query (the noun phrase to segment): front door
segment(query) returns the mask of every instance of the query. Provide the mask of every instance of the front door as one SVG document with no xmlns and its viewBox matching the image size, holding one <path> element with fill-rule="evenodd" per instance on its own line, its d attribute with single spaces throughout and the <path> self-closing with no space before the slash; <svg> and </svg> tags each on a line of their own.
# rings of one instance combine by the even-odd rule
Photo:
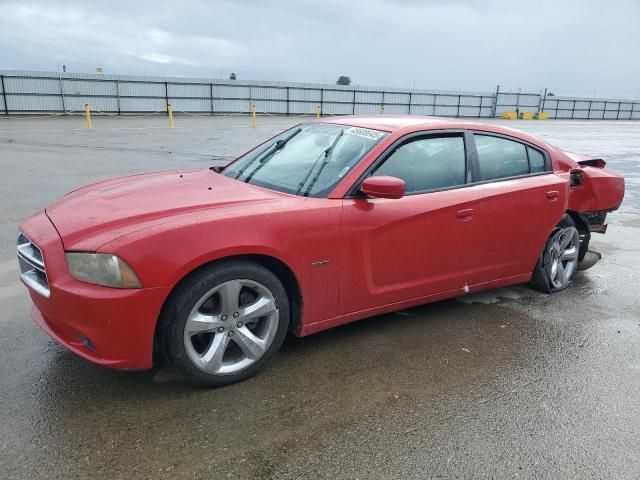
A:
<svg viewBox="0 0 640 480">
<path fill-rule="evenodd" d="M 406 196 L 400 199 L 348 198 L 343 201 L 343 241 L 340 283 L 340 314 L 347 314 L 401 301 L 415 299 L 441 292 L 459 290 L 463 293 L 471 272 L 479 266 L 481 252 L 474 240 L 479 228 L 476 220 L 477 200 L 469 197 L 467 188 L 463 188 L 469 178 L 465 150 L 464 134 L 441 135 L 412 138 L 401 144 L 370 175 L 388 175 L 403 179 L 406 184 Z"/>
</svg>

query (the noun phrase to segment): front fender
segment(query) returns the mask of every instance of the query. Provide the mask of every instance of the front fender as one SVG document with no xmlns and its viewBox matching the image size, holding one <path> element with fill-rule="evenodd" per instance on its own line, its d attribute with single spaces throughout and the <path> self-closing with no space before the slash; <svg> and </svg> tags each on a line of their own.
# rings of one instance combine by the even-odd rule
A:
<svg viewBox="0 0 640 480">
<path fill-rule="evenodd" d="M 297 259 L 286 251 L 286 242 L 278 234 L 263 228 L 258 224 L 252 229 L 242 228 L 237 220 L 230 219 L 224 222 L 203 222 L 166 224 L 134 232 L 102 245 L 97 251 L 118 255 L 133 267 L 144 287 L 173 286 L 192 271 L 207 263 L 231 256 L 246 255 L 265 255 L 275 258 L 285 264 L 298 275 L 300 268 Z M 278 244 L 284 248 L 277 248 Z"/>
<path fill-rule="evenodd" d="M 124 235 L 101 246 L 98 251 L 117 255 L 126 261 L 134 270 L 145 288 L 155 286 L 172 287 L 196 268 L 213 261 L 234 256 L 259 255 L 271 257 L 286 265 L 298 282 L 301 296 L 305 299 L 304 321 L 310 323 L 323 320 L 337 314 L 339 275 L 338 241 L 340 237 L 342 201 L 309 198 L 300 203 L 297 208 L 277 209 L 272 206 L 261 211 L 255 210 L 244 215 L 219 213 L 213 216 L 205 212 L 197 212 Z"/>
</svg>

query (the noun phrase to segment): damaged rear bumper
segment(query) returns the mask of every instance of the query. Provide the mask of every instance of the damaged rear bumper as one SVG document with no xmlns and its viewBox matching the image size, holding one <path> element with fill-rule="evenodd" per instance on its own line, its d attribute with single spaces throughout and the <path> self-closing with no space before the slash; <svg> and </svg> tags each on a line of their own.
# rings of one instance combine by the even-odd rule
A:
<svg viewBox="0 0 640 480">
<path fill-rule="evenodd" d="M 588 226 L 590 232 L 601 233 L 603 234 L 606 233 L 607 227 L 606 220 L 607 212 L 615 210 L 613 209 L 609 210 L 604 210 L 589 212 L 582 214 Z"/>
</svg>

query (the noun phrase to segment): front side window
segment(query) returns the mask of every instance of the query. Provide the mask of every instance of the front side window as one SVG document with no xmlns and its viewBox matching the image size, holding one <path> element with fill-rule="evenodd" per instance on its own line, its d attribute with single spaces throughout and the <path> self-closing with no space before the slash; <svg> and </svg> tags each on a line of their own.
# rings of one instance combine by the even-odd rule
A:
<svg viewBox="0 0 640 480">
<path fill-rule="evenodd" d="M 480 181 L 484 181 L 516 176 L 529 174 L 529 165 L 526 148 L 524 144 L 499 137 L 484 135 L 474 134 L 474 138 L 478 156 L 480 176 Z"/>
<path fill-rule="evenodd" d="M 348 172 L 387 134 L 377 130 L 326 123 L 311 123 L 295 127 L 279 135 L 248 153 L 224 169 L 221 174 L 238 180 L 279 191 L 304 196 L 322 197 L 327 195 Z"/>
<path fill-rule="evenodd" d="M 391 176 L 399 178 L 405 181 L 407 194 L 458 186 L 465 183 L 466 162 L 464 140 L 462 136 L 444 136 L 421 138 L 404 144 L 397 148 L 372 175 L 379 176 Z"/>
</svg>

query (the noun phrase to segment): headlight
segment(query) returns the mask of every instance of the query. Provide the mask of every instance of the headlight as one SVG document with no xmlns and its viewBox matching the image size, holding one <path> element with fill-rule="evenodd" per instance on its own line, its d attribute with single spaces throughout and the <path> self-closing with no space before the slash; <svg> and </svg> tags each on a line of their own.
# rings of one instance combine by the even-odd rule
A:
<svg viewBox="0 0 640 480">
<path fill-rule="evenodd" d="M 80 281 L 93 284 L 117 288 L 141 288 L 142 286 L 137 276 L 128 264 L 123 260 L 115 255 L 98 253 L 72 253 L 65 254 L 67 264 L 72 277 Z"/>
</svg>

